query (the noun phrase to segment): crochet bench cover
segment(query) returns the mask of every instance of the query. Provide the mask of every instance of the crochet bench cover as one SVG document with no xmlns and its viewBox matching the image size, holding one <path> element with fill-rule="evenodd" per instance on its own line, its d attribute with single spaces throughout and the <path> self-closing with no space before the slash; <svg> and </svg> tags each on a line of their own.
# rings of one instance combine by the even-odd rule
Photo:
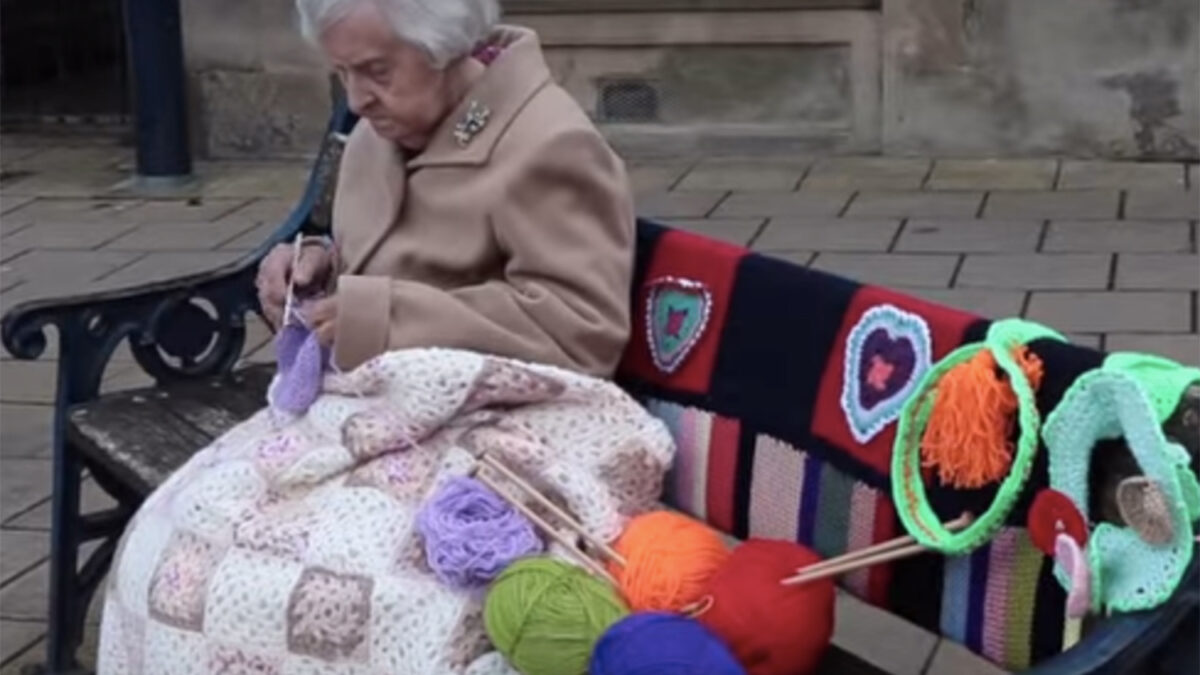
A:
<svg viewBox="0 0 1200 675">
<path fill-rule="evenodd" d="M 891 497 L 892 450 L 901 409 L 927 371 L 956 347 L 985 340 L 992 322 L 971 314 L 753 253 L 739 247 L 643 222 L 640 226 L 634 302 L 636 332 L 620 369 L 620 382 L 669 425 L 679 449 L 668 483 L 666 501 L 735 536 L 776 538 L 800 542 L 829 557 L 905 534 Z M 843 587 L 863 599 L 955 641 L 1007 669 L 1020 670 L 1061 651 L 1071 627 L 1065 617 L 1066 592 L 1054 575 L 1055 560 L 1034 545 L 1025 527 L 1033 495 L 1050 483 L 1045 450 L 1040 446 L 1023 489 L 989 542 L 961 556 L 927 554 L 857 572 L 841 579 Z M 1045 365 L 1035 402 L 1044 420 L 1078 376 L 1103 364 L 1104 354 L 1049 337 L 1034 339 L 1027 346 Z M 936 515 L 947 522 L 965 511 L 982 514 L 996 497 L 996 485 L 973 489 L 942 489 L 934 480 L 925 496 Z"/>
</svg>

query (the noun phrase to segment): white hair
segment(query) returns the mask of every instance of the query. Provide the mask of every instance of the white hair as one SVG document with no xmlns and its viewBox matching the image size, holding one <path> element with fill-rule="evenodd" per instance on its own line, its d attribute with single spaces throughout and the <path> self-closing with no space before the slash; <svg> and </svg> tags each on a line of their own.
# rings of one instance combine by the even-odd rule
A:
<svg viewBox="0 0 1200 675">
<path fill-rule="evenodd" d="M 499 20 L 500 11 L 498 0 L 295 0 L 301 32 L 306 39 L 315 43 L 322 32 L 358 6 L 370 3 L 376 5 L 389 20 L 394 31 L 401 40 L 424 51 L 435 66 L 440 68 L 471 52 L 474 47 L 487 36 Z"/>
</svg>

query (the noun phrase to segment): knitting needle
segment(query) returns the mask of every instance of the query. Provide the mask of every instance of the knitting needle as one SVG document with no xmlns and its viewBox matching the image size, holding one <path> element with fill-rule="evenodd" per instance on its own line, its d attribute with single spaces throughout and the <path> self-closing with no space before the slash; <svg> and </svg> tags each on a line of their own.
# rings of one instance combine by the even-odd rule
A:
<svg viewBox="0 0 1200 675">
<path fill-rule="evenodd" d="M 623 567 L 627 565 L 626 559 L 607 544 L 594 537 L 579 523 L 535 488 L 506 466 L 497 458 L 484 453 L 480 456 L 483 462 L 503 475 L 532 497 L 545 508 L 564 521 L 566 525 L 598 550 L 607 558 Z"/>
<path fill-rule="evenodd" d="M 903 547 L 915 543 L 915 539 L 910 535 L 896 538 L 870 546 L 866 547 L 798 569 L 798 572 L 805 573 L 816 572 L 828 567 L 845 563 Z M 964 512 L 960 517 L 946 523 L 943 527 L 952 532 L 965 528 L 973 522 L 973 515 Z"/>
<path fill-rule="evenodd" d="M 918 543 L 913 544 L 874 555 L 862 557 L 836 565 L 827 566 L 814 572 L 809 572 L 807 567 L 800 574 L 782 580 L 781 585 L 794 585 L 801 584 L 832 576 L 839 576 L 850 572 L 929 551 L 926 547 Z"/>
<path fill-rule="evenodd" d="M 300 260 L 302 235 L 301 231 L 297 233 L 293 242 L 292 261 L 286 291 L 284 313 L 282 324 L 287 325 L 291 322 L 294 297 L 295 275 Z"/>
<path fill-rule="evenodd" d="M 496 482 L 485 474 L 476 471 L 475 478 L 508 502 L 548 535 L 563 546 L 582 563 L 593 572 L 616 586 L 616 581 L 601 565 L 578 549 L 572 541 L 556 528 L 549 524 L 526 505 L 519 500 L 510 498 Z"/>
</svg>

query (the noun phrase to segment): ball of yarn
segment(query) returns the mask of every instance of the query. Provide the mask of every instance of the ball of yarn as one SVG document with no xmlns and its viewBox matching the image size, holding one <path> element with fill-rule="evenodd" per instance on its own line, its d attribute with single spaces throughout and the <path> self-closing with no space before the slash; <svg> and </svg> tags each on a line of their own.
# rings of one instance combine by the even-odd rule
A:
<svg viewBox="0 0 1200 675">
<path fill-rule="evenodd" d="M 801 675 L 814 672 L 830 641 L 833 629 L 835 592 L 832 577 L 786 587 L 779 582 L 795 573 L 797 569 L 818 562 L 821 556 L 797 544 L 774 540 L 752 539 L 737 547 L 709 584 L 710 606 L 698 615 L 698 620 L 713 631 L 729 646 L 750 675 Z"/>
<path fill-rule="evenodd" d="M 609 628 L 595 646 L 589 670 L 590 675 L 745 675 L 745 671 L 730 651 L 715 634 L 698 622 L 677 614 L 658 612 L 643 612 L 630 615 Z"/>
<path fill-rule="evenodd" d="M 473 588 L 485 585 L 517 559 L 541 552 L 543 544 L 532 524 L 501 497 L 478 481 L 465 477 L 456 477 L 446 482 L 418 513 L 417 527 L 424 539 L 427 561 L 434 574 L 446 584 L 459 588 Z"/>
<path fill-rule="evenodd" d="M 586 672 L 590 655 L 599 637 L 613 624 L 628 613 L 614 589 L 577 567 L 544 556 L 518 560 L 502 572 L 492 585 L 485 600 L 484 615 L 485 629 L 494 646 L 524 675 L 555 675 Z"/>
<path fill-rule="evenodd" d="M 621 593 L 631 608 L 636 611 L 659 610 L 680 611 L 699 600 L 703 594 L 705 585 L 727 559 L 730 552 L 717 531 L 696 520 L 671 511 L 654 511 L 634 518 L 612 547 L 626 559 L 626 566 L 610 563 L 610 571 L 617 580 Z"/>
</svg>

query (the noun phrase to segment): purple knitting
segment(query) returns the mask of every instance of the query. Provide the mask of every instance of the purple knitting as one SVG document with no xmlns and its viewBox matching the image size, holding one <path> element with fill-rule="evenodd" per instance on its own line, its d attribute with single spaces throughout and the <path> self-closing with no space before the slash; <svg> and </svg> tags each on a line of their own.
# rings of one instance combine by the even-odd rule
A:
<svg viewBox="0 0 1200 675">
<path fill-rule="evenodd" d="M 305 413 L 320 394 L 324 368 L 328 355 L 319 342 L 315 333 L 300 322 L 290 322 L 280 330 L 275 340 L 279 373 L 268 394 L 269 402 L 273 408 L 298 415 Z"/>
<path fill-rule="evenodd" d="M 424 506 L 418 516 L 417 526 L 424 539 L 428 564 L 438 578 L 450 586 L 465 589 L 482 587 L 497 576 L 514 560 L 543 551 L 543 545 L 532 525 L 501 497 L 476 480 L 464 477 L 450 479 Z"/>
</svg>

